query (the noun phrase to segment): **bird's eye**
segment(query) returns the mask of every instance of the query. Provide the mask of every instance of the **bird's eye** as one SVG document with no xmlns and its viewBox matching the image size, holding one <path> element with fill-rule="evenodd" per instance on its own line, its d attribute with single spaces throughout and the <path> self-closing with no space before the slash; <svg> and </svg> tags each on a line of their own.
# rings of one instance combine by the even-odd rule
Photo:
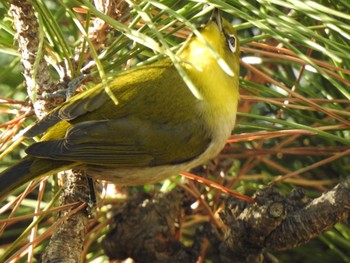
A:
<svg viewBox="0 0 350 263">
<path fill-rule="evenodd" d="M 231 52 L 235 52 L 236 50 L 236 37 L 233 35 L 227 35 L 226 38 L 227 44 Z"/>
</svg>

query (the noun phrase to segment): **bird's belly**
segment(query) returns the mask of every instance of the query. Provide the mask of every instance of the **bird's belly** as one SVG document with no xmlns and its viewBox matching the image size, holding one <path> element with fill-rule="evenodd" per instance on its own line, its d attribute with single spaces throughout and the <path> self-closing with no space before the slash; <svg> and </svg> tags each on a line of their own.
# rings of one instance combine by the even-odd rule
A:
<svg viewBox="0 0 350 263">
<path fill-rule="evenodd" d="M 186 171 L 199 165 L 215 157 L 220 151 L 224 147 L 225 141 L 225 140 L 219 142 L 214 142 L 210 144 L 206 151 L 199 156 L 195 159 L 187 162 L 176 164 L 142 167 L 115 168 L 111 167 L 89 166 L 87 168 L 87 174 L 91 177 L 97 179 L 109 181 L 119 185 L 132 186 L 156 183 L 170 177 L 178 174 L 181 172 Z"/>
<path fill-rule="evenodd" d="M 183 163 L 179 165 L 168 165 L 148 167 L 114 168 L 108 168 L 104 167 L 92 166 L 88 167 L 88 175 L 93 178 L 107 181 L 118 185 L 131 186 L 150 184 L 158 182 L 178 173 L 183 170 L 182 167 L 187 168 Z"/>
</svg>

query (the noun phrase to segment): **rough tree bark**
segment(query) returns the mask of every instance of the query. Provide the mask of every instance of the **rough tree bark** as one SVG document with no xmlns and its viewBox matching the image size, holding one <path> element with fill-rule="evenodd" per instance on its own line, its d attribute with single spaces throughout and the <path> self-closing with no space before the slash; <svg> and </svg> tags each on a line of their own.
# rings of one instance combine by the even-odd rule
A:
<svg viewBox="0 0 350 263">
<path fill-rule="evenodd" d="M 60 89 L 62 87 L 54 83 L 50 76 L 48 65 L 41 55 L 39 57 L 40 38 L 38 20 L 35 14 L 33 7 L 30 3 L 23 0 L 16 0 L 11 3 L 10 11 L 14 19 L 14 26 L 16 30 L 18 43 L 23 65 L 28 94 L 32 101 L 36 115 L 40 119 L 52 109 L 64 101 L 62 98 L 57 97 L 48 99 L 43 94 L 51 94 Z M 52 237 L 46 251 L 43 256 L 43 262 L 80 262 L 81 258 L 82 245 L 88 222 L 88 215 L 84 212 L 79 212 L 72 216 L 58 227 Z M 78 174 L 70 176 L 65 182 L 67 189 L 79 189 L 84 188 L 86 179 Z M 60 201 L 60 205 L 72 203 L 80 201 L 79 197 L 70 191 L 64 191 Z M 65 216 L 69 211 L 57 215 L 61 217 Z"/>
<path fill-rule="evenodd" d="M 204 230 L 197 233 L 193 245 L 189 247 L 184 246 L 180 241 L 174 230 L 174 226 L 179 226 L 185 215 L 184 211 L 188 210 L 189 201 L 188 194 L 175 188 L 171 193 L 158 195 L 153 198 L 140 199 L 130 202 L 115 212 L 114 219 L 110 226 L 110 231 L 104 240 L 103 245 L 109 258 L 121 260 L 131 257 L 137 262 L 170 262 L 174 263 L 187 262 L 198 262 L 201 248 L 204 246 L 205 240 L 209 240 L 211 244 L 211 257 L 218 263 L 227 263 L 231 262 L 244 263 L 250 263 L 273 262 L 273 258 L 268 252 L 289 249 L 306 242 L 333 227 L 336 223 L 344 221 L 349 217 L 350 209 L 350 176 L 347 179 L 318 198 L 312 200 L 306 197 L 302 189 L 296 189 L 286 196 L 281 195 L 276 189 L 270 186 L 256 193 L 254 198 L 256 202 L 252 204 L 228 196 L 225 201 L 225 209 L 219 214 L 226 227 L 218 230 L 224 235 L 219 237 L 216 231 L 210 231 L 213 225 L 207 224 L 203 225 Z"/>
</svg>

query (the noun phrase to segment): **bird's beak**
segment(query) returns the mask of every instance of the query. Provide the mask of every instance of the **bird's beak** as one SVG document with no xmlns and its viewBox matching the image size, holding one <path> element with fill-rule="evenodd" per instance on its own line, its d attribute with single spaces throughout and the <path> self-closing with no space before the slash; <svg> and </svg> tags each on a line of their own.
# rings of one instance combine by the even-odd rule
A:
<svg viewBox="0 0 350 263">
<path fill-rule="evenodd" d="M 223 32 L 222 21 L 220 10 L 217 8 L 215 8 L 211 17 L 210 21 L 212 21 L 216 23 L 217 24 L 220 31 L 221 32 Z"/>
</svg>

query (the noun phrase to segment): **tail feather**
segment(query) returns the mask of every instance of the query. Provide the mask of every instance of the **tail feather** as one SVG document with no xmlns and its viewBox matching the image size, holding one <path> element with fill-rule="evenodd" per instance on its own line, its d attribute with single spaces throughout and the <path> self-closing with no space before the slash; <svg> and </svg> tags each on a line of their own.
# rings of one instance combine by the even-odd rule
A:
<svg viewBox="0 0 350 263">
<path fill-rule="evenodd" d="M 68 169 L 74 166 L 74 163 L 66 161 L 55 161 L 48 159 L 41 159 L 29 156 L 27 156 L 17 163 L 0 173 L 0 200 L 2 199 L 12 191 L 23 184 L 35 178 L 59 171 L 61 170 Z"/>
</svg>

